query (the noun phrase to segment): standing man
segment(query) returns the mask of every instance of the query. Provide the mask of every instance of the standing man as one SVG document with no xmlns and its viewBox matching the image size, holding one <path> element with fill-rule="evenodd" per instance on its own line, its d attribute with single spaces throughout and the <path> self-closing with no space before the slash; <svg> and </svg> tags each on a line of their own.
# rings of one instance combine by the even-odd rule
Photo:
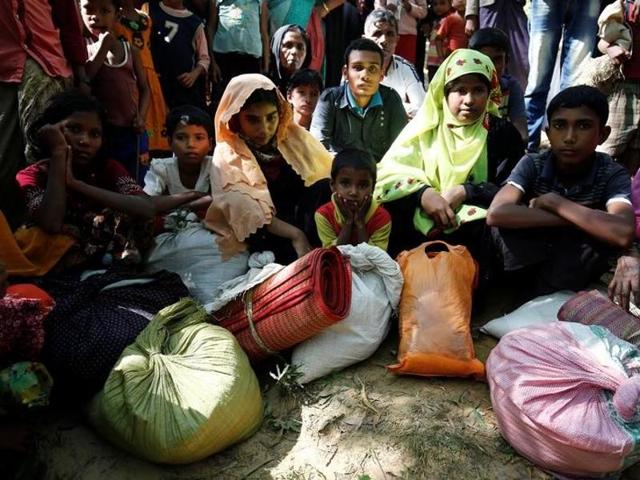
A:
<svg viewBox="0 0 640 480">
<path fill-rule="evenodd" d="M 394 54 L 399 39 L 397 18 L 387 9 L 375 9 L 366 17 L 363 37 L 374 41 L 383 50 L 384 58 L 382 67 L 384 76 L 380 84 L 393 88 L 399 94 L 409 118 L 413 118 L 425 98 L 425 90 L 413 65 L 402 57 Z"/>
<path fill-rule="evenodd" d="M 530 66 L 525 97 L 528 122 L 529 151 L 537 151 L 544 122 L 547 99 L 557 57 L 562 39 L 562 49 L 560 53 L 560 91 L 576 83 L 579 66 L 594 50 L 597 32 L 597 20 L 600 10 L 600 0 L 532 0 L 529 14 L 530 28 L 529 62 Z"/>
</svg>

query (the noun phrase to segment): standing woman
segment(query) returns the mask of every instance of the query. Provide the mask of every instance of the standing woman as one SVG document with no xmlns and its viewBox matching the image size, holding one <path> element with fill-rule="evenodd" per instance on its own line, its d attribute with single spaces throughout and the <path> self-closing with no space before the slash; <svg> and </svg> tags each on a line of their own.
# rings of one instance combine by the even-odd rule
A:
<svg viewBox="0 0 640 480">
<path fill-rule="evenodd" d="M 282 94 L 286 95 L 287 84 L 290 78 L 296 71 L 309 66 L 311 59 L 311 47 L 309 39 L 305 30 L 298 25 L 289 24 L 281 27 L 273 34 L 271 41 L 271 69 L 270 76 L 279 89 Z"/>
<path fill-rule="evenodd" d="M 297 25 L 304 26 L 308 34 L 311 45 L 311 62 L 308 67 L 319 72 L 322 68 L 325 55 L 325 34 L 322 20 L 331 12 L 338 7 L 344 4 L 345 0 L 269 0 L 270 18 L 270 31 L 274 32 L 284 25 L 292 24 Z"/>
</svg>

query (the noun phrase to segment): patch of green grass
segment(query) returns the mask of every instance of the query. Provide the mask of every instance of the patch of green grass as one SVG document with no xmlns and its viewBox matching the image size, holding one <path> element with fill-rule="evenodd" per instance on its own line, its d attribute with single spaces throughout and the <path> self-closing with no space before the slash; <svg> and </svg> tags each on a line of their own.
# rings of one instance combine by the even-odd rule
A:
<svg viewBox="0 0 640 480">
<path fill-rule="evenodd" d="M 296 469 L 289 472 L 285 475 L 281 475 L 277 477 L 277 480 L 307 480 L 307 476 L 305 474 L 303 469 L 299 468 Z"/>
<path fill-rule="evenodd" d="M 481 443 L 487 440 L 483 435 L 472 434 L 463 430 L 451 432 L 449 428 L 433 427 L 411 432 L 399 438 L 399 443 L 405 447 L 413 458 L 415 463 L 406 472 L 408 478 L 429 478 L 431 473 L 438 472 L 439 478 L 464 478 L 491 479 L 491 463 L 495 460 Z"/>
<path fill-rule="evenodd" d="M 283 416 L 281 417 L 275 417 L 270 414 L 266 414 L 265 419 L 266 425 L 273 430 L 279 432 L 281 435 L 286 433 L 291 432 L 299 433 L 301 429 L 302 423 L 301 421 L 293 418 Z"/>
</svg>

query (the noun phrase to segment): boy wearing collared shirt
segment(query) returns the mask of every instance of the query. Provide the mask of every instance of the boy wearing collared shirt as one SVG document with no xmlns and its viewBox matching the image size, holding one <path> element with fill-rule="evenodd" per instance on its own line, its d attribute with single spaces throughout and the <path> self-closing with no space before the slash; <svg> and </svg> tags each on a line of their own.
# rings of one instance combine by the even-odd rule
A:
<svg viewBox="0 0 640 480">
<path fill-rule="evenodd" d="M 407 122 L 407 117 L 400 97 L 393 89 L 380 85 L 382 74 L 383 52 L 372 40 L 360 38 L 353 41 L 346 50 L 343 74 L 348 81 L 342 85 L 325 90 L 321 96 L 313 115 L 310 131 L 329 150 L 335 153 L 347 148 L 362 150 L 368 152 L 378 163 Z"/>
<path fill-rule="evenodd" d="M 594 87 L 578 86 L 561 91 L 550 103 L 547 110 L 549 122 L 547 133 L 552 149 L 544 153 L 527 155 L 521 159 L 504 186 L 493 199 L 486 222 L 494 228 L 494 237 L 501 251 L 505 271 L 523 274 L 521 278 L 526 279 L 530 294 L 537 295 L 560 289 L 581 289 L 607 270 L 607 257 L 617 249 L 629 248 L 634 238 L 634 215 L 630 200 L 630 179 L 626 170 L 607 155 L 594 151 L 606 139 L 611 129 L 607 126 L 608 108 L 606 97 Z"/>
</svg>

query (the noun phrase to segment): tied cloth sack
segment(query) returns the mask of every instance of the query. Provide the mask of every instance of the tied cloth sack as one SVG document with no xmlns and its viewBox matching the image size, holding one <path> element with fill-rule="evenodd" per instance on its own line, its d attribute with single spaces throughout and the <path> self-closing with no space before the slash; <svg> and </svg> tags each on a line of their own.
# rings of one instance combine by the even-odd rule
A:
<svg viewBox="0 0 640 480">
<path fill-rule="evenodd" d="M 19 284 L 7 287 L 5 296 L 0 298 L 0 365 L 19 361 L 39 359 L 45 340 L 45 322 L 49 313 L 54 305 L 54 301 L 46 292 L 31 284 Z"/>
<path fill-rule="evenodd" d="M 554 322 L 549 324 L 517 330 L 504 336 L 487 359 L 487 374 L 493 408 L 502 435 L 518 452 L 542 468 L 561 474 L 580 478 L 609 476 L 640 460 L 640 414 L 638 408 L 640 392 L 640 351 L 632 345 L 616 337 L 603 327 L 566 322 Z"/>
<path fill-rule="evenodd" d="M 377 349 L 388 333 L 391 314 L 397 308 L 403 283 L 403 278 L 398 264 L 381 248 L 362 243 L 356 246 L 346 245 L 336 247 L 349 259 L 352 269 L 352 297 L 350 314 L 344 320 L 329 327 L 317 335 L 294 348 L 291 363 L 298 366 L 302 376 L 298 381 L 302 383 L 306 383 L 369 358 Z"/>
<path fill-rule="evenodd" d="M 351 306 L 351 270 L 349 261 L 334 247 L 316 249 L 294 262 L 278 271 L 260 284 L 242 293 L 240 297 L 228 303 L 214 313 L 214 317 L 219 324 L 233 333 L 251 360 L 256 361 L 292 347 L 305 340 L 312 337 L 331 325 L 344 319 L 347 315 Z"/>
<path fill-rule="evenodd" d="M 404 286 L 402 291 L 399 310 L 400 340 L 397 364 L 387 367 L 394 373 L 428 376 L 472 376 L 479 379 L 484 377 L 484 366 L 475 356 L 470 328 L 472 293 L 477 277 L 477 267 L 468 250 L 462 246 L 452 246 L 440 241 L 426 243 L 412 250 L 402 252 L 397 259 L 404 277 Z"/>
<path fill-rule="evenodd" d="M 259 384 L 246 356 L 232 335 L 223 328 L 206 323 L 207 313 L 191 299 L 184 299 L 160 311 L 131 346 L 126 349 L 106 381 L 103 391 L 96 396 L 89 406 L 89 418 L 94 427 L 114 444 L 142 458 L 155 462 L 171 464 L 185 464 L 200 460 L 252 435 L 262 422 L 263 406 Z"/>
<path fill-rule="evenodd" d="M 166 270 L 179 274 L 182 280 L 189 290 L 190 294 L 201 303 L 205 304 L 212 301 L 215 289 L 221 284 L 246 273 L 248 269 L 247 263 L 249 255 L 245 252 L 239 253 L 226 260 L 223 260 L 215 240 L 217 236 L 206 229 L 195 213 L 184 210 L 178 210 L 165 217 L 165 231 L 154 238 L 154 245 L 148 257 L 146 270 L 150 272 Z"/>
<path fill-rule="evenodd" d="M 583 291 L 573 295 L 560 309 L 557 316 L 557 320 L 580 323 L 586 325 L 597 325 L 605 328 L 617 337 L 630 343 L 640 348 L 640 319 L 629 313 L 596 290 Z"/>
<path fill-rule="evenodd" d="M 76 401 L 90 398 L 101 389 L 111 370 L 126 347 L 130 345 L 158 311 L 189 295 L 188 291 L 177 274 L 164 271 L 153 274 L 140 275 L 114 271 L 96 274 L 84 279 L 52 279 L 47 284 L 47 288 L 57 302 L 45 324 L 45 339 L 43 353 L 43 362 L 55 380 L 54 395 L 61 395 L 68 400 Z"/>
</svg>

